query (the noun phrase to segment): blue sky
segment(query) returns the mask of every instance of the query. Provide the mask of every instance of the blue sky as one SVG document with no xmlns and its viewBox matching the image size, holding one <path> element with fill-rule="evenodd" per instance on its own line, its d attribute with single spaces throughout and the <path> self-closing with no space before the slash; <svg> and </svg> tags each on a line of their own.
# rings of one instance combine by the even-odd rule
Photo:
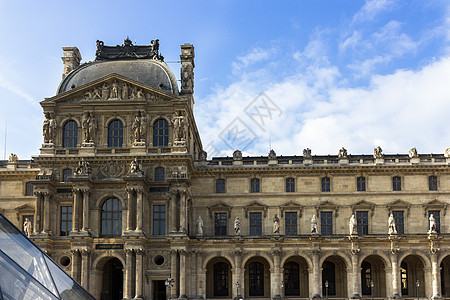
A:
<svg viewBox="0 0 450 300">
<path fill-rule="evenodd" d="M 156 37 L 160 39 L 160 49 L 167 62 L 178 61 L 180 52 L 179 44 L 192 43 L 195 48 L 195 113 L 203 144 L 210 157 L 216 155 L 230 155 L 237 147 L 247 155 L 266 155 L 272 147 L 278 155 L 301 155 L 303 149 L 309 147 L 313 154 L 337 154 L 339 148 L 345 146 L 351 154 L 372 153 L 374 147 L 380 145 L 386 153 L 407 153 L 411 147 L 417 147 L 419 153 L 442 153 L 450 144 L 450 131 L 447 124 L 450 101 L 450 1 L 347 0 L 273 1 L 103 1 L 14 1 L 0 0 L 0 105 L 0 160 L 14 151 L 21 159 L 28 159 L 38 154 L 42 139 L 41 128 L 43 117 L 39 102 L 54 95 L 62 75 L 62 46 L 78 46 L 84 62 L 94 60 L 95 42 L 98 38 L 108 45 L 121 44 L 127 35 L 137 44 L 148 44 Z M 178 78 L 180 64 L 168 63 Z M 6 150 L 4 142 L 7 123 Z"/>
</svg>

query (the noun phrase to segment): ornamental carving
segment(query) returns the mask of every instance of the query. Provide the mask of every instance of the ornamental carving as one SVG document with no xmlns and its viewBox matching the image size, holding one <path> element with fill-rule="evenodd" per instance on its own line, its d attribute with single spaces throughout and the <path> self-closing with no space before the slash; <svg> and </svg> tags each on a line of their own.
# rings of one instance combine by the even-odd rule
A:
<svg viewBox="0 0 450 300">
<path fill-rule="evenodd" d="M 95 117 L 93 113 L 87 112 L 82 123 L 83 130 L 84 136 L 84 142 L 87 143 L 93 143 L 94 141 L 95 131 L 97 127 L 97 122 Z"/>
<path fill-rule="evenodd" d="M 43 122 L 43 129 L 44 143 L 54 143 L 54 140 L 57 126 L 56 121 L 53 114 L 52 114 L 48 112 L 46 113 L 45 114 L 45 119 Z"/>
<path fill-rule="evenodd" d="M 177 145 L 185 145 L 186 143 L 187 136 L 188 126 L 185 116 L 184 116 L 182 111 L 177 111 L 175 116 L 174 116 L 172 120 L 173 126 L 173 132 L 174 144 Z"/>
<path fill-rule="evenodd" d="M 110 161 L 103 164 L 99 167 L 99 171 L 100 175 L 104 178 L 118 178 L 123 176 L 127 170 L 127 169 L 123 163 L 121 163 L 113 161 Z"/>
<path fill-rule="evenodd" d="M 139 111 L 137 115 L 136 115 L 132 124 L 132 128 L 134 139 L 134 144 L 137 145 L 144 143 L 145 143 L 145 138 L 147 130 L 147 119 L 145 116 L 145 112 L 143 112 Z"/>
<path fill-rule="evenodd" d="M 164 57 L 159 53 L 159 39 L 152 40 L 150 45 L 144 45 L 140 46 L 136 45 L 133 45 L 132 41 L 127 37 L 122 45 L 112 46 L 105 46 L 103 41 L 97 40 L 96 43 L 97 47 L 96 54 L 96 61 L 103 60 L 111 60 L 127 58 L 132 58 L 139 59 L 146 58 L 164 61 Z"/>
</svg>

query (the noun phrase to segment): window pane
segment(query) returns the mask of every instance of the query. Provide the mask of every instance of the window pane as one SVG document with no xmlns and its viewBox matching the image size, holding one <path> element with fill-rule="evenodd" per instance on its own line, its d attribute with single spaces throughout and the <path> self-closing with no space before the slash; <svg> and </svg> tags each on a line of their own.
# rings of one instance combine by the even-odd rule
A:
<svg viewBox="0 0 450 300">
<path fill-rule="evenodd" d="M 72 120 L 70 121 L 69 121 L 64 124 L 63 135 L 63 147 L 66 148 L 74 148 L 78 145 L 77 144 L 78 126 L 76 122 Z"/>
<path fill-rule="evenodd" d="M 166 119 L 159 119 L 154 123 L 153 136 L 153 146 L 158 147 L 166 147 L 168 146 L 169 134 L 169 125 Z"/>
<path fill-rule="evenodd" d="M 357 191 L 366 191 L 366 178 L 364 177 L 358 177 L 357 180 Z"/>
<path fill-rule="evenodd" d="M 331 188 L 330 187 L 330 178 L 326 177 L 325 177 L 321 179 L 322 185 L 322 192 L 330 192 Z"/>
<path fill-rule="evenodd" d="M 220 179 L 216 180 L 216 193 L 225 193 L 225 180 L 223 179 Z"/>
<path fill-rule="evenodd" d="M 392 212 L 394 218 L 397 231 L 397 233 L 402 234 L 404 234 L 404 212 L 402 211 L 392 211 Z"/>
<path fill-rule="evenodd" d="M 111 147 L 122 147 L 123 143 L 123 123 L 119 120 L 114 120 L 109 124 L 108 129 L 108 146 Z"/>
<path fill-rule="evenodd" d="M 165 235 L 165 230 L 166 214 L 165 205 L 154 205 L 153 208 L 153 234 L 156 235 Z"/>
<path fill-rule="evenodd" d="M 287 178 L 286 181 L 286 192 L 295 192 L 295 182 L 294 178 Z"/>
<path fill-rule="evenodd" d="M 288 235 L 297 235 L 297 212 L 286 212 L 285 215 L 285 234 Z"/>
<path fill-rule="evenodd" d="M 111 198 L 106 200 L 102 206 L 102 210 L 101 214 L 102 218 L 101 223 L 102 226 L 101 231 L 102 236 L 118 236 L 122 234 L 122 208 L 120 200 L 116 198 Z"/>
<path fill-rule="evenodd" d="M 396 176 L 392 178 L 393 182 L 393 191 L 401 191 L 401 178 L 402 177 Z"/>
<path fill-rule="evenodd" d="M 61 215 L 60 224 L 60 235 L 63 236 L 69 236 L 69 234 L 72 229 L 72 206 L 61 206 L 61 210 L 60 211 Z"/>
<path fill-rule="evenodd" d="M 252 193 L 256 193 L 260 192 L 260 180 L 258 178 L 255 178 L 251 179 L 251 191 Z"/>
<path fill-rule="evenodd" d="M 155 167 L 155 182 L 164 182 L 165 180 L 165 169 L 161 167 L 157 167 L 156 169 Z"/>
<path fill-rule="evenodd" d="M 250 235 L 262 235 L 262 214 L 258 212 L 253 212 L 255 213 L 250 213 Z"/>
<path fill-rule="evenodd" d="M 432 191 L 436 191 L 437 189 L 437 177 L 435 176 L 430 176 L 429 179 L 429 190 Z"/>
<path fill-rule="evenodd" d="M 215 235 L 218 236 L 226 236 L 227 234 L 227 214 L 225 213 L 215 213 Z"/>
<path fill-rule="evenodd" d="M 332 234 L 332 212 L 321 212 L 321 234 Z"/>
<path fill-rule="evenodd" d="M 357 211 L 356 213 L 357 227 L 357 231 L 359 235 L 364 235 L 368 234 L 368 212 L 366 211 Z"/>
</svg>

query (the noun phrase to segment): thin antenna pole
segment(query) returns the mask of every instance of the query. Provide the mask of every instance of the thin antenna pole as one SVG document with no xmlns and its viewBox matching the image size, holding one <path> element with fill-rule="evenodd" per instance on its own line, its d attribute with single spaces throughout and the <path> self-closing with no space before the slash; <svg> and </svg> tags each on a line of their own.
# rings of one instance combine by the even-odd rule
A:
<svg viewBox="0 0 450 300">
<path fill-rule="evenodd" d="M 7 121 L 5 121 L 5 134 L 4 149 L 4 160 L 6 160 L 6 156 L 7 144 L 6 145 L 7 139 Z"/>
</svg>

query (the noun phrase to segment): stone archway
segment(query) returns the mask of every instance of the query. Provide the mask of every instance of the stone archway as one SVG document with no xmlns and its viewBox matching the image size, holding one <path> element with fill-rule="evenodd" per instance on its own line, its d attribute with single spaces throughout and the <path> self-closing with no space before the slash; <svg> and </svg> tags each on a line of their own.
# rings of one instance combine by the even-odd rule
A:
<svg viewBox="0 0 450 300">
<path fill-rule="evenodd" d="M 309 298 L 309 280 L 308 263 L 303 257 L 299 256 L 294 256 L 289 258 L 284 262 L 283 269 L 283 293 L 284 297 L 294 297 Z"/>
<path fill-rule="evenodd" d="M 420 256 L 416 255 L 407 255 L 400 263 L 400 271 L 401 289 L 402 297 L 414 297 L 412 298 L 421 297 L 425 297 L 426 292 L 426 288 L 424 268 L 424 262 Z M 419 287 L 417 288 L 416 284 L 418 281 Z"/>
<path fill-rule="evenodd" d="M 266 298 L 270 298 L 271 294 L 270 265 L 266 259 L 262 257 L 258 256 L 259 257 L 253 257 L 248 260 L 245 265 L 245 298 L 253 297 Z"/>
<path fill-rule="evenodd" d="M 123 268 L 123 264 L 118 258 L 114 257 L 104 257 L 100 259 L 96 267 L 97 272 L 95 280 L 98 294 L 96 295 L 97 299 L 102 300 L 122 300 L 123 298 L 124 275 Z"/>
<path fill-rule="evenodd" d="M 387 293 L 386 288 L 386 276 L 385 265 L 384 261 L 380 256 L 376 255 L 369 255 L 362 261 L 361 266 L 361 289 L 363 297 L 373 295 L 373 297 L 382 298 L 386 298 Z M 373 282 L 373 289 L 371 283 L 371 282 Z"/>
<path fill-rule="evenodd" d="M 450 255 L 448 255 L 441 261 L 440 266 L 440 275 L 441 283 L 440 281 L 441 293 L 442 297 L 449 298 L 450 296 Z"/>
<path fill-rule="evenodd" d="M 322 265 L 322 290 L 324 298 L 327 294 L 331 298 L 348 298 L 347 285 L 347 267 L 345 262 L 343 258 L 337 255 L 333 255 L 325 259 Z M 325 286 L 328 282 L 328 287 Z"/>
<path fill-rule="evenodd" d="M 222 257 L 216 257 L 211 259 L 208 263 L 206 267 L 206 297 L 208 298 L 225 297 L 230 298 L 232 295 L 232 282 L 233 284 L 232 275 L 231 264 L 226 258 Z"/>
</svg>

